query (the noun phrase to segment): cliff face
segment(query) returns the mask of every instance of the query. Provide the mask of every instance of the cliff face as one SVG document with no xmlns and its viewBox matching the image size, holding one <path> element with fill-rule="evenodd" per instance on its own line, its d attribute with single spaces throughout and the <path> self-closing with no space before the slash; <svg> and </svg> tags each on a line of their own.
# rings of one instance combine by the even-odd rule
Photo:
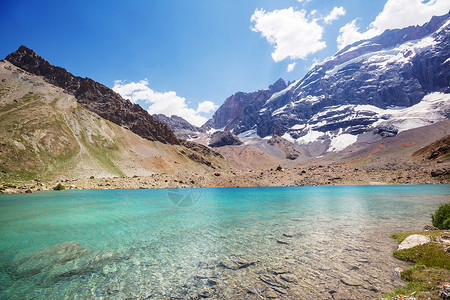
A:
<svg viewBox="0 0 450 300">
<path fill-rule="evenodd" d="M 58 87 L 62 88 L 68 93 L 74 96 L 79 104 L 83 107 L 118 125 L 130 130 L 140 136 L 151 141 L 157 141 L 170 144 L 179 144 L 180 142 L 173 132 L 163 123 L 157 120 L 141 107 L 126 100 L 109 88 L 89 78 L 83 78 L 73 75 L 63 68 L 51 65 L 48 61 L 41 57 L 34 51 L 22 45 L 17 51 L 8 55 L 5 59 L 14 65 L 34 75 L 42 76 L 45 81 Z"/>
<path fill-rule="evenodd" d="M 210 120 L 202 126 L 204 129 L 208 130 L 212 128 L 217 129 L 222 129 L 226 131 L 233 131 L 234 134 L 238 134 L 250 130 L 257 120 L 257 113 L 265 102 L 275 93 L 285 89 L 287 85 L 283 79 L 280 79 L 267 89 L 257 91 L 250 93 L 239 92 L 227 98 L 223 104 L 214 114 Z"/>
</svg>

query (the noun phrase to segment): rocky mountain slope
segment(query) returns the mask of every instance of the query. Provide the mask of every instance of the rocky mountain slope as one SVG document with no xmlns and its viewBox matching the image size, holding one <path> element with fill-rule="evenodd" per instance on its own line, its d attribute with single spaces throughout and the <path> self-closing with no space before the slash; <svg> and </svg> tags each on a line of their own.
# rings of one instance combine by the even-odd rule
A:
<svg viewBox="0 0 450 300">
<path fill-rule="evenodd" d="M 426 160 L 438 160 L 441 162 L 450 160 L 450 135 L 448 135 L 422 148 L 414 153 L 413 156 L 420 157 Z"/>
<path fill-rule="evenodd" d="M 132 132 L 105 119 L 81 105 L 74 96 L 62 89 L 49 83 L 47 78 L 31 74 L 6 61 L 0 61 L 0 182 L 15 180 L 35 180 L 79 178 L 148 175 L 155 173 L 170 173 L 182 170 L 192 172 L 202 172 L 218 168 L 225 164 L 220 155 L 203 146 L 188 142 L 181 141 L 182 145 L 173 145 L 143 138 Z M 133 111 L 132 105 L 129 112 L 121 110 L 110 113 L 123 114 L 131 117 Z M 105 105 L 107 100 L 98 100 Z"/>
<path fill-rule="evenodd" d="M 193 125 L 183 118 L 176 115 L 169 117 L 163 114 L 155 114 L 152 116 L 159 121 L 165 124 L 175 133 L 177 137 L 184 139 L 192 139 L 197 137 L 198 133 L 205 132 L 204 129 Z"/>
<path fill-rule="evenodd" d="M 17 51 L 7 56 L 5 60 L 22 69 L 32 74 L 43 77 L 45 81 L 63 89 L 67 93 L 73 95 L 81 106 L 118 125 L 128 129 L 142 137 L 151 141 L 158 141 L 171 144 L 179 144 L 180 142 L 173 132 L 164 124 L 155 119 L 145 110 L 138 105 L 125 100 L 111 89 L 89 78 L 83 78 L 73 75 L 63 68 L 51 65 L 48 61 L 41 57 L 34 51 L 24 46 L 21 46 Z"/>
<path fill-rule="evenodd" d="M 251 129 L 255 124 L 257 117 L 257 113 L 265 102 L 274 94 L 286 88 L 286 82 L 282 79 L 280 79 L 266 89 L 260 90 L 256 92 L 247 93 L 239 92 L 229 97 L 213 115 L 211 119 L 206 122 L 202 127 L 207 130 L 212 129 L 231 131 L 236 135 Z"/>
<path fill-rule="evenodd" d="M 402 29 L 388 30 L 382 34 L 369 40 L 360 41 L 343 49 L 332 57 L 313 67 L 304 77 L 278 92 L 274 93 L 266 100 L 261 96 L 258 101 L 250 100 L 248 108 L 232 104 L 241 102 L 235 100 L 237 94 L 227 99 L 223 105 L 205 125 L 217 129 L 223 128 L 241 136 L 267 137 L 278 135 L 296 144 L 305 146 L 313 157 L 329 152 L 339 152 L 353 144 L 394 136 L 403 131 L 439 122 L 450 117 L 450 14 L 433 18 L 423 26 L 413 26 Z M 237 116 L 232 107 L 238 107 L 235 111 L 242 110 L 245 117 Z"/>
</svg>

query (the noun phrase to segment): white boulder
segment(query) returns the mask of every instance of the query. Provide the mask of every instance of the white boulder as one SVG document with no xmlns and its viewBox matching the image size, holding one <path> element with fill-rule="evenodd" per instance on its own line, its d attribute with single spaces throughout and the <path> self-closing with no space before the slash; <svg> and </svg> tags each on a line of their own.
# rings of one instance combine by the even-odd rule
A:
<svg viewBox="0 0 450 300">
<path fill-rule="evenodd" d="M 398 250 L 408 249 L 416 246 L 424 244 L 430 242 L 430 238 L 426 236 L 417 234 L 416 234 L 408 236 L 404 241 L 402 241 L 398 246 Z"/>
</svg>

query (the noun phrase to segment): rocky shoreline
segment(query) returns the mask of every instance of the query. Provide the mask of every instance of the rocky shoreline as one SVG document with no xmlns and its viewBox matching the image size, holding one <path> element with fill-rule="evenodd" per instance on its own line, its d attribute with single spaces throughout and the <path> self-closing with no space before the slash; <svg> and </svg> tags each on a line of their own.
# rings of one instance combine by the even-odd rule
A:
<svg viewBox="0 0 450 300">
<path fill-rule="evenodd" d="M 326 186 L 349 185 L 373 185 L 422 184 L 450 184 L 450 171 L 445 165 L 438 169 L 435 165 L 425 164 L 421 165 L 415 164 L 408 165 L 402 164 L 401 167 L 393 166 L 382 168 L 357 168 L 344 165 L 312 166 L 307 167 L 303 166 L 286 168 L 279 167 L 274 169 L 236 171 L 196 172 L 156 173 L 149 176 L 143 176 L 100 178 L 91 177 L 87 178 L 62 179 L 51 181 L 42 181 L 37 180 L 8 182 L 0 183 L 0 192 L 4 194 L 19 193 L 52 190 L 59 184 L 65 189 L 74 190 L 99 189 L 139 189 L 174 188 L 198 188 L 221 187 L 266 187 L 289 186 Z"/>
</svg>

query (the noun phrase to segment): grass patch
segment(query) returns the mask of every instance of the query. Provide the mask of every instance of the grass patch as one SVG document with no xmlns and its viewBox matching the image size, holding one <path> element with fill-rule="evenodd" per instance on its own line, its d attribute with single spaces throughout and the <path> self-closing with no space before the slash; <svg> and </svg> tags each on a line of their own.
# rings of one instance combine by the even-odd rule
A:
<svg viewBox="0 0 450 300">
<path fill-rule="evenodd" d="M 444 251 L 445 247 L 437 243 L 432 242 L 424 244 L 408 249 L 398 250 L 394 251 L 393 255 L 398 259 L 411 262 L 428 267 L 442 268 L 450 270 L 450 254 Z"/>
<path fill-rule="evenodd" d="M 394 238 L 400 243 L 409 236 L 413 234 L 419 234 L 429 236 L 432 241 L 409 249 L 395 250 L 392 254 L 398 259 L 414 263 L 414 265 L 401 273 L 402 279 L 406 281 L 405 287 L 394 289 L 393 292 L 383 296 L 389 299 L 399 294 L 412 296 L 418 299 L 439 299 L 439 286 L 444 282 L 450 282 L 450 253 L 445 252 L 445 245 L 441 244 L 437 242 L 437 237 L 448 234 L 440 229 L 434 231 L 412 232 L 397 233 L 390 236 Z"/>
<path fill-rule="evenodd" d="M 398 242 L 399 244 L 409 236 L 414 234 L 418 234 L 428 236 L 432 239 L 430 240 L 434 240 L 439 236 L 443 234 L 443 232 L 439 230 L 431 230 L 433 231 L 429 231 L 411 232 L 406 232 L 391 234 L 391 237 L 397 240 L 397 244 Z"/>
</svg>

